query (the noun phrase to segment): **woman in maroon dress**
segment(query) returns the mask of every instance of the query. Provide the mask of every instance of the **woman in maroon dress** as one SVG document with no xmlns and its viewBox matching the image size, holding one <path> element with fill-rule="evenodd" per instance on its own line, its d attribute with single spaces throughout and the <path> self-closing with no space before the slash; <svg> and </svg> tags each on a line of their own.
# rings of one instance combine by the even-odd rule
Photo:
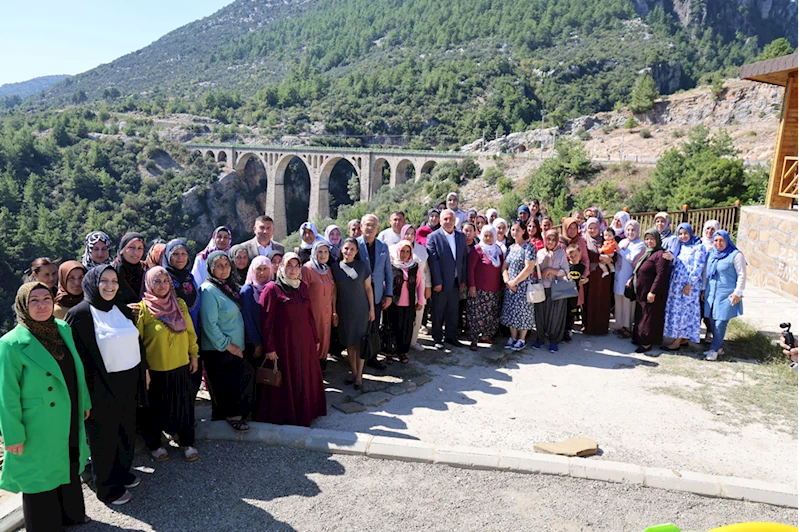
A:
<svg viewBox="0 0 799 532">
<path fill-rule="evenodd" d="M 585 225 L 584 237 L 588 254 L 589 264 L 589 281 L 585 286 L 585 294 L 584 333 L 592 335 L 606 335 L 608 332 L 612 297 L 613 275 L 602 277 L 602 271 L 598 266 L 601 261 L 607 264 L 613 263 L 615 256 L 601 255 L 600 249 L 604 241 L 600 229 L 600 222 L 597 218 L 593 217 L 586 220 Z"/>
<path fill-rule="evenodd" d="M 635 287 L 636 304 L 633 335 L 633 343 L 638 344 L 637 353 L 647 353 L 654 344 L 660 345 L 663 340 L 663 333 L 671 272 L 671 262 L 664 257 L 665 251 L 662 247 L 661 237 L 657 230 L 653 228 L 645 233 L 644 241 L 646 248 L 643 255 L 636 264 L 631 282 Z M 650 356 L 660 356 L 656 354 Z"/>
<path fill-rule="evenodd" d="M 288 252 L 284 257 L 274 282 L 270 282 L 264 289 L 260 297 L 263 350 L 267 359 L 277 364 L 282 374 L 282 384 L 276 387 L 264 385 L 254 412 L 253 420 L 281 424 L 308 426 L 318 417 L 326 415 L 326 399 L 318 352 L 320 342 L 312 313 L 307 285 L 301 279 L 301 266 L 298 254 Z"/>
</svg>

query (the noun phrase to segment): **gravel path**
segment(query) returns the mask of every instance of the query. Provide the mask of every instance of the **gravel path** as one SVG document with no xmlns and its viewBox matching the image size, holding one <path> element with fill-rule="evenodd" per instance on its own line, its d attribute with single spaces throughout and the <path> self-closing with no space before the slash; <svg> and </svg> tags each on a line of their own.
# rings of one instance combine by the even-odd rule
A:
<svg viewBox="0 0 799 532">
<path fill-rule="evenodd" d="M 464 470 L 441 466 L 386 461 L 237 442 L 199 442 L 200 461 L 186 465 L 173 449 L 170 461 L 157 465 L 144 455 L 137 455 L 136 466 L 144 480 L 131 504 L 112 509 L 98 502 L 91 491 L 85 487 L 87 513 L 95 522 L 79 529 L 83 532 L 96 532 L 116 530 L 194 531 L 333 530 L 443 530 L 628 531 L 640 531 L 655 524 L 672 522 L 686 530 L 701 530 L 742 521 L 767 521 L 796 524 L 797 511 L 765 505 L 708 498 L 682 493 L 551 476 Z"/>
</svg>

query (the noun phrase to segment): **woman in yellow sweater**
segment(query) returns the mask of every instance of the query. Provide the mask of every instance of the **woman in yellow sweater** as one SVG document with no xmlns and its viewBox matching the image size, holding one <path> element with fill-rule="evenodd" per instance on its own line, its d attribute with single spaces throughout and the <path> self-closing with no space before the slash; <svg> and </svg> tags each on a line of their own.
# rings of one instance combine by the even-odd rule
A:
<svg viewBox="0 0 799 532">
<path fill-rule="evenodd" d="M 169 459 L 167 451 L 161 444 L 162 432 L 177 436 L 185 460 L 191 462 L 199 457 L 194 446 L 194 411 L 191 375 L 197 371 L 199 350 L 196 334 L 186 305 L 183 300 L 176 297 L 169 274 L 163 267 L 158 266 L 147 270 L 145 277 L 145 293 L 140 305 L 137 325 L 145 348 L 150 375 L 150 382 L 148 395 L 149 403 L 143 414 L 142 435 L 153 458 L 159 462 Z"/>
</svg>

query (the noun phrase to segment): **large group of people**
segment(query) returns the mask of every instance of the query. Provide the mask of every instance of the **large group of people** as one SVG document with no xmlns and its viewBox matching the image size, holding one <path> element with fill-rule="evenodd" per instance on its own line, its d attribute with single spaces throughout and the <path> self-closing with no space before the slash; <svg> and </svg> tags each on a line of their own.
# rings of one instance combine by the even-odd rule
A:
<svg viewBox="0 0 799 532">
<path fill-rule="evenodd" d="M 312 221 L 301 224 L 299 248 L 290 252 L 273 239 L 274 222 L 266 215 L 254 221 L 253 238 L 235 246 L 231 229 L 217 226 L 207 244 L 193 259 L 184 239 L 148 242 L 141 233 L 123 234 L 114 257 L 112 239 L 100 230 L 87 234 L 81 261 L 34 260 L 14 304 L 18 325 L 0 339 L 0 420 L 6 451 L 0 488 L 22 493 L 27 530 L 54 530 L 86 520 L 79 479 L 89 457 L 97 499 L 114 506 L 127 503 L 141 480 L 131 469 L 136 435 L 140 434 L 156 463 L 171 458 L 163 434 L 177 442 L 182 459 L 191 462 L 200 456 L 194 445 L 194 400 L 204 380 L 211 398 L 213 420 L 225 420 L 234 431 L 247 432 L 251 421 L 308 426 L 327 411 L 323 375 L 328 357 L 347 357 L 350 371 L 346 384 L 360 391 L 366 369 L 379 372 L 391 364 L 407 364 L 412 351 L 421 351 L 420 330 L 432 336 L 432 349 L 467 345 L 473 352 L 507 338 L 504 349 L 519 351 L 529 346 L 554 352 L 576 332 L 591 335 L 614 333 L 637 344 L 636 352 L 653 356 L 699 340 L 702 322 L 706 324 L 707 360 L 715 360 L 721 353 L 728 321 L 742 313 L 746 260 L 717 222 L 707 221 L 699 236 L 684 222 L 672 233 L 668 213 L 658 213 L 653 227 L 645 231 L 622 210 L 607 223 L 597 206 L 563 217 L 559 231 L 536 199 L 519 207 L 516 219 L 504 220 L 495 209 L 463 211 L 453 192 L 416 228 L 400 210 L 392 213 L 383 232 L 378 217 L 370 213 L 347 224 L 346 232 L 332 224 L 321 233 Z M 382 341 L 379 355 L 366 348 L 376 328 Z M 280 383 L 261 378 L 266 372 L 279 373 Z"/>
</svg>

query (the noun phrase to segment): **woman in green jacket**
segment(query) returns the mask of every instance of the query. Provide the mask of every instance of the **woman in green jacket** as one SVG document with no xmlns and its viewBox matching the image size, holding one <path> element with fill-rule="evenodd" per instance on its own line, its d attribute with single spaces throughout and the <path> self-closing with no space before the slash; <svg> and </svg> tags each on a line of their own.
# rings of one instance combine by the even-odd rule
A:
<svg viewBox="0 0 799 532">
<path fill-rule="evenodd" d="M 0 339 L 0 428 L 4 437 L 5 450 L 0 487 L 8 491 L 23 493 L 23 511 L 26 529 L 31 532 L 60 530 L 65 526 L 88 522 L 85 512 L 80 476 L 89 455 L 84 424 L 91 407 L 90 396 L 85 382 L 83 366 L 75 348 L 70 327 L 64 322 L 53 317 L 54 302 L 50 289 L 41 282 L 29 282 L 20 287 L 16 296 L 15 309 L 18 325 Z"/>
</svg>

